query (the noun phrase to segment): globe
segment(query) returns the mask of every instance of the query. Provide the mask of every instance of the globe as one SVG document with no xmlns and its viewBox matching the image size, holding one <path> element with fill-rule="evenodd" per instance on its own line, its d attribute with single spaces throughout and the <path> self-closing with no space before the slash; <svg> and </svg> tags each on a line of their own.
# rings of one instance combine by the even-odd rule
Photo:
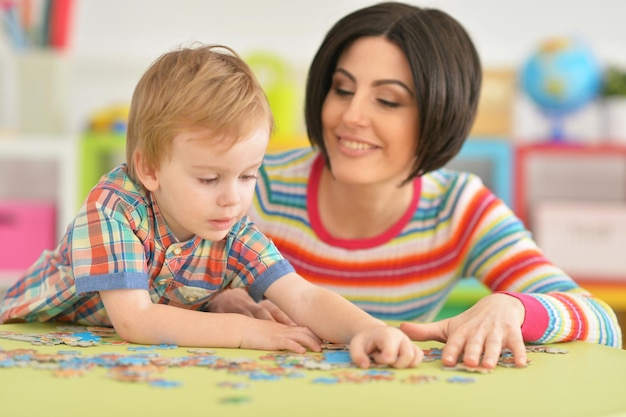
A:
<svg viewBox="0 0 626 417">
<path fill-rule="evenodd" d="M 602 85 L 602 70 L 591 49 L 580 39 L 563 37 L 549 39 L 540 44 L 538 49 L 528 58 L 521 71 L 521 86 L 523 90 L 540 109 L 552 122 L 552 139 L 562 139 L 562 120 L 564 116 L 579 109 L 594 99 L 600 92 Z"/>
</svg>

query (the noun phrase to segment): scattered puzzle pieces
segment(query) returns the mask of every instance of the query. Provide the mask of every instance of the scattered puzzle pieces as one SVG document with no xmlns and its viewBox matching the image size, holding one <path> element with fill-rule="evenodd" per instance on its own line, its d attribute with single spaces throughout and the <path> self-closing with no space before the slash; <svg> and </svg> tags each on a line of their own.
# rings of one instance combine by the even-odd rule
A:
<svg viewBox="0 0 626 417">
<path fill-rule="evenodd" d="M 180 382 L 165 379 L 161 376 L 168 368 L 181 367 L 202 367 L 246 378 L 250 381 L 273 381 L 282 378 L 302 378 L 307 376 L 307 371 L 329 371 L 328 375 L 312 377 L 311 382 L 317 384 L 353 383 L 357 384 L 396 380 L 396 370 L 373 363 L 370 369 L 360 369 L 352 362 L 347 345 L 324 343 L 322 353 L 310 353 L 302 355 L 286 352 L 270 352 L 256 359 L 219 357 L 213 349 L 187 349 L 188 356 L 176 357 L 162 357 L 156 351 L 175 349 L 176 345 L 163 344 L 157 345 L 132 345 L 128 347 L 129 354 L 109 353 L 86 355 L 84 350 L 60 350 L 56 353 L 40 353 L 35 348 L 4 350 L 0 347 L 0 368 L 28 367 L 51 371 L 54 376 L 61 378 L 82 377 L 95 368 L 105 368 L 110 379 L 130 383 L 143 383 L 160 388 L 173 388 L 181 386 Z M 120 340 L 115 340 L 116 334 L 112 328 L 76 326 L 58 326 L 56 331 L 43 334 L 25 334 L 0 330 L 0 338 L 26 342 L 36 346 L 51 346 L 62 345 L 85 348 L 100 345 L 128 344 Z M 461 360 L 454 366 L 441 366 L 445 370 L 485 374 L 492 373 L 493 369 L 466 366 Z M 433 383 L 439 380 L 436 375 L 414 374 L 403 378 L 401 382 L 409 384 Z M 539 345 L 531 345 L 526 348 L 527 352 L 536 353 L 564 354 L 569 352 L 565 349 Z M 442 348 L 424 349 L 424 362 L 441 361 Z M 515 367 L 514 359 L 510 350 L 504 349 L 497 365 L 503 367 Z M 249 383 L 225 381 L 218 384 L 220 388 L 240 389 L 249 387 Z M 251 402 L 250 398 L 245 396 L 229 396 L 222 399 L 224 403 L 236 404 Z M 450 383 L 474 383 L 476 379 L 457 375 L 446 379 Z"/>
<path fill-rule="evenodd" d="M 0 331 L 0 339 L 5 339 L 29 342 L 33 345 L 40 346 L 51 346 L 64 344 L 69 346 L 80 347 L 86 347 L 107 344 L 128 344 L 124 341 L 103 341 L 103 338 L 109 338 L 117 335 L 113 329 L 96 327 L 74 326 L 58 326 L 56 332 L 51 332 L 43 334 L 28 334 L 6 331 Z"/>
</svg>

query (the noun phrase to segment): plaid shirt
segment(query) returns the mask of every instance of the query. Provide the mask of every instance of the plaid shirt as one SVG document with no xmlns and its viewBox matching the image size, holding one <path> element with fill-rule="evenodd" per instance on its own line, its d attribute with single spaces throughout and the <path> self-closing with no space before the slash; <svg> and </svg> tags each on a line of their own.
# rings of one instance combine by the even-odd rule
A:
<svg viewBox="0 0 626 417">
<path fill-rule="evenodd" d="M 212 296 L 227 287 L 245 287 L 254 300 L 259 301 L 272 282 L 294 269 L 278 252 L 270 239 L 266 238 L 247 217 L 239 221 L 222 241 L 213 242 L 196 237 L 180 243 L 168 229 L 154 199 L 127 177 L 125 165 L 121 165 L 102 178 L 90 193 L 81 209 L 57 248 L 52 251 L 45 251 L 17 282 L 8 289 L 0 309 L 0 323 L 11 321 L 41 322 L 53 320 L 95 325 L 111 325 L 98 291 L 114 289 L 148 289 L 153 302 L 206 312 Z"/>
</svg>

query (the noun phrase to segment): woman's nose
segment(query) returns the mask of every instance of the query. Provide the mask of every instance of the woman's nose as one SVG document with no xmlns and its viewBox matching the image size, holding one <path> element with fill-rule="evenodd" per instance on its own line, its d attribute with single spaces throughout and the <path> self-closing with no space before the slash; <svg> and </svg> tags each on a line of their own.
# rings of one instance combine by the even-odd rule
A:
<svg viewBox="0 0 626 417">
<path fill-rule="evenodd" d="M 349 102 L 345 109 L 342 117 L 345 123 L 349 125 L 363 125 L 367 124 L 369 119 L 368 110 L 368 106 L 369 104 L 366 98 L 362 97 L 357 94 L 355 94 Z"/>
</svg>

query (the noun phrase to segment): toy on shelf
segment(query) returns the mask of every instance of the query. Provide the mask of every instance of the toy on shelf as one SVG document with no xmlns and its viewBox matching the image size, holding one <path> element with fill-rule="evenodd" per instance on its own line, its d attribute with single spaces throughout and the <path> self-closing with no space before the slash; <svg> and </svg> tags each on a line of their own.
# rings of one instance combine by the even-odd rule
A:
<svg viewBox="0 0 626 417">
<path fill-rule="evenodd" d="M 578 110 L 589 103 L 599 95 L 602 85 L 602 71 L 599 63 L 590 49 L 581 39 L 570 37 L 550 38 L 543 42 L 535 52 L 528 58 L 521 71 L 521 86 L 523 90 L 549 119 L 552 125 L 550 134 L 552 141 L 561 141 L 563 137 L 563 118 L 573 112 Z"/>
<path fill-rule="evenodd" d="M 128 117 L 130 109 L 130 104 L 119 104 L 110 106 L 97 111 L 90 116 L 87 127 L 87 131 L 94 133 L 103 133 L 124 134 L 126 133 Z"/>
<path fill-rule="evenodd" d="M 85 133 L 82 138 L 81 145 L 80 170 L 81 174 L 80 179 L 78 199 L 81 203 L 90 190 L 106 172 L 125 160 L 125 152 L 126 134 L 130 104 L 118 104 L 106 107 L 93 113 L 88 120 Z"/>
</svg>

